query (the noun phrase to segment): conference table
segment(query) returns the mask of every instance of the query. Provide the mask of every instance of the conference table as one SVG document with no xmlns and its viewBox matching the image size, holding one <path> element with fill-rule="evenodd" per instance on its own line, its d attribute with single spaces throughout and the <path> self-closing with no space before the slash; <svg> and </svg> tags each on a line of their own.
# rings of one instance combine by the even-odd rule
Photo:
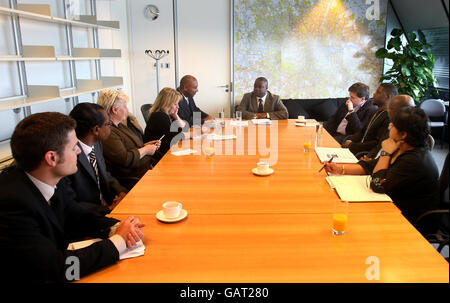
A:
<svg viewBox="0 0 450 303">
<path fill-rule="evenodd" d="M 194 154 L 176 156 L 170 152 L 151 170 L 143 177 L 112 212 L 111 216 L 120 219 L 133 215 L 146 223 L 144 243 L 147 249 L 143 256 L 124 260 L 81 279 L 80 282 L 156 282 L 177 283 L 214 282 L 393 282 L 449 282 L 449 268 L 447 262 L 402 215 L 398 208 L 391 202 L 350 203 L 346 235 L 332 235 L 331 228 L 334 203 L 340 199 L 325 180 L 326 171 L 318 172 L 322 165 L 314 151 L 314 145 L 310 151 L 303 151 L 304 134 L 316 135 L 315 127 L 297 126 L 294 120 L 272 121 L 271 125 L 232 126 L 228 119 L 220 135 L 235 135 L 234 139 L 222 140 L 202 139 L 181 141 L 176 147 L 181 150 L 192 149 Z M 179 201 L 188 213 L 187 218 L 180 222 L 168 224 L 158 221 L 155 216 L 165 201 Z M 251 171 L 262 158 L 268 160 L 275 172 L 268 176 L 256 176 Z M 317 140 L 317 146 L 339 147 L 338 143 L 325 131 Z M 204 150 L 214 145 L 215 155 L 206 157 Z"/>
</svg>

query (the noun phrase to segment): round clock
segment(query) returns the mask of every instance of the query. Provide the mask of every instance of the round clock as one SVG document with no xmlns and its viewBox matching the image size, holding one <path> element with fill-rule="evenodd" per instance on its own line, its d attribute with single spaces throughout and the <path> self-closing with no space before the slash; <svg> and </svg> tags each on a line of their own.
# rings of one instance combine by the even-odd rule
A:
<svg viewBox="0 0 450 303">
<path fill-rule="evenodd" d="M 157 19 L 159 16 L 159 10 L 157 6 L 150 4 L 151 5 L 147 5 L 144 9 L 144 16 L 148 19 L 152 21 Z"/>
</svg>

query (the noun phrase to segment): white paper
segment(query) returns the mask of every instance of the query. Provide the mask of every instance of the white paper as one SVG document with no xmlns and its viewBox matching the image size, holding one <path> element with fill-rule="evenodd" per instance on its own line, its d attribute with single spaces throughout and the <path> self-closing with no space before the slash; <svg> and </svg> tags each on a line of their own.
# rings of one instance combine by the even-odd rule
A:
<svg viewBox="0 0 450 303">
<path fill-rule="evenodd" d="M 210 140 L 226 140 L 235 139 L 238 138 L 234 135 L 221 135 L 215 134 L 211 134 L 206 137 Z"/>
<path fill-rule="evenodd" d="M 230 125 L 233 126 L 248 126 L 248 121 L 238 121 L 232 120 L 231 122 L 230 120 Z"/>
<path fill-rule="evenodd" d="M 342 201 L 355 202 L 392 202 L 391 198 L 385 194 L 377 193 L 373 192 L 370 186 L 370 180 L 368 175 L 360 175 L 358 176 L 331 176 L 327 177 L 327 181 L 331 182 L 330 186 L 333 185 Z"/>
<path fill-rule="evenodd" d="M 141 239 L 140 241 L 136 243 L 137 244 L 125 250 L 125 251 L 121 253 L 119 259 L 121 260 L 129 258 L 137 257 L 145 254 L 145 246 L 142 241 Z M 75 250 L 87 247 L 97 242 L 102 240 L 103 239 L 95 238 L 97 239 L 92 239 L 83 241 L 75 242 L 69 244 L 67 249 L 70 250 Z"/>
<path fill-rule="evenodd" d="M 358 160 L 348 148 L 336 148 L 316 147 L 315 151 L 320 161 L 320 162 L 329 161 L 332 155 L 336 155 L 335 156 L 332 161 L 332 162 L 337 163 L 356 163 L 359 161 Z"/>
<path fill-rule="evenodd" d="M 198 152 L 196 150 L 188 149 L 183 149 L 185 150 L 174 151 L 176 152 L 172 152 L 170 153 L 176 156 L 183 156 L 191 154 L 194 154 Z"/>
<path fill-rule="evenodd" d="M 261 125 L 270 124 L 272 123 L 270 119 L 253 119 L 251 120 L 253 124 L 257 125 Z"/>
</svg>

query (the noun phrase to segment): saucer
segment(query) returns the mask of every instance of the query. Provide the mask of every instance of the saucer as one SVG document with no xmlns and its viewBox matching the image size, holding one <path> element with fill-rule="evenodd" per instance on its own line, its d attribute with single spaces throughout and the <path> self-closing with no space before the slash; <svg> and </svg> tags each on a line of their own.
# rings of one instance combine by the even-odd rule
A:
<svg viewBox="0 0 450 303">
<path fill-rule="evenodd" d="M 156 218 L 160 221 L 166 223 L 173 223 L 178 222 L 186 218 L 188 214 L 187 210 L 181 209 L 180 214 L 178 217 L 172 218 L 166 218 L 164 215 L 164 214 L 163 210 L 161 210 L 156 214 Z"/>
<path fill-rule="evenodd" d="M 261 176 L 266 176 L 270 175 L 275 171 L 271 168 L 269 168 L 267 172 L 261 173 L 263 172 L 259 172 L 257 168 L 253 168 L 252 170 L 253 174 Z"/>
<path fill-rule="evenodd" d="M 306 124 L 306 120 L 301 120 L 303 121 L 297 120 L 295 120 L 295 123 L 299 123 Z"/>
</svg>

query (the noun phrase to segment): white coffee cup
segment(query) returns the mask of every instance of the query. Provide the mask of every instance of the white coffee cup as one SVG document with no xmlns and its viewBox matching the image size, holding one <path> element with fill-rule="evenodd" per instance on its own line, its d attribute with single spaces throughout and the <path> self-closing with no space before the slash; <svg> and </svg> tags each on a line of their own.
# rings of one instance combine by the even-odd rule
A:
<svg viewBox="0 0 450 303">
<path fill-rule="evenodd" d="M 171 219 L 171 218 L 175 218 L 179 216 L 182 208 L 182 204 L 178 202 L 172 201 L 168 201 L 163 204 L 163 212 L 165 217 Z"/>
<path fill-rule="evenodd" d="M 269 169 L 269 163 L 261 161 L 257 163 L 257 167 L 258 171 L 263 173 L 268 171 Z"/>
<path fill-rule="evenodd" d="M 305 120 L 305 116 L 303 116 L 299 115 L 298 117 L 298 121 L 304 121 Z"/>
</svg>

